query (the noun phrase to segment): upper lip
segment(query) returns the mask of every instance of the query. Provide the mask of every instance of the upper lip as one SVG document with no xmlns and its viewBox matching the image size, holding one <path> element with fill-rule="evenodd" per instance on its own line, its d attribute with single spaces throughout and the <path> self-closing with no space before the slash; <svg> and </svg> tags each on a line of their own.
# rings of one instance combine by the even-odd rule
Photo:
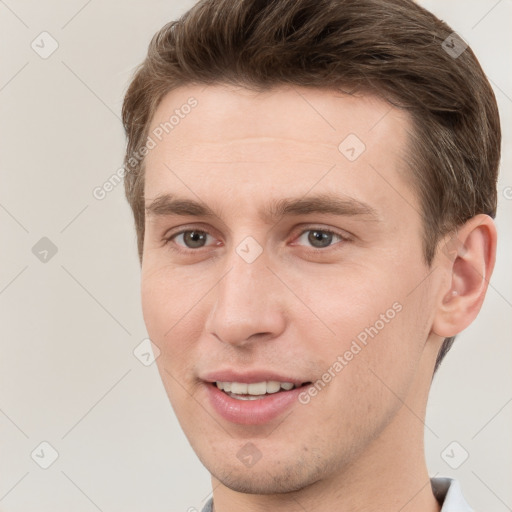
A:
<svg viewBox="0 0 512 512">
<path fill-rule="evenodd" d="M 267 381 L 287 382 L 295 384 L 302 384 L 310 381 L 307 379 L 302 379 L 290 376 L 286 376 L 275 372 L 264 370 L 255 370 L 243 372 L 229 369 L 213 371 L 202 376 L 202 380 L 209 382 L 227 382 L 252 383 Z"/>
</svg>

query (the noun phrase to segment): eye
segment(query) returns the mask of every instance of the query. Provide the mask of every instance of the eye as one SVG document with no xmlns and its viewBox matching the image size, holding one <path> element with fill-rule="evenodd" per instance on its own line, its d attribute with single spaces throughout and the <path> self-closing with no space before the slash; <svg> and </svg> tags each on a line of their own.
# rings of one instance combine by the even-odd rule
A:
<svg viewBox="0 0 512 512">
<path fill-rule="evenodd" d="M 338 239 L 337 243 L 342 242 L 347 240 L 347 237 L 342 236 L 342 235 L 330 230 L 317 228 L 309 228 L 311 229 L 304 230 L 301 234 L 297 239 L 297 240 L 311 244 L 312 247 L 316 249 L 321 249 L 329 247 L 332 245 L 333 240 Z"/>
<path fill-rule="evenodd" d="M 187 249 L 199 249 L 206 246 L 207 237 L 211 237 L 207 232 L 199 230 L 185 230 L 178 233 L 176 233 L 166 239 L 168 242 L 175 241 L 177 245 L 178 245 Z"/>
<path fill-rule="evenodd" d="M 173 250 L 186 252 L 191 251 L 193 252 L 211 245 L 222 245 L 222 242 L 215 242 L 215 238 L 206 231 L 197 229 L 188 229 L 173 234 L 164 238 L 165 244 L 170 246 Z M 326 249 L 341 242 L 348 241 L 349 237 L 328 229 L 313 227 L 301 231 L 295 242 L 290 245 L 308 245 L 314 249 Z M 213 241 L 208 243 L 208 238 Z"/>
</svg>

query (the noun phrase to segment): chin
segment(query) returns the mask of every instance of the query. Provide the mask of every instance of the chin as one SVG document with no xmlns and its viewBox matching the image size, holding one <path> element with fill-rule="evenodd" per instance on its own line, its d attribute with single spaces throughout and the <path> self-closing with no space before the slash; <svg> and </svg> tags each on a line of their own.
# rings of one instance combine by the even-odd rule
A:
<svg viewBox="0 0 512 512">
<path fill-rule="evenodd" d="M 293 463 L 285 464 L 276 460 L 269 462 L 263 458 L 252 467 L 245 467 L 241 464 L 237 465 L 228 465 L 219 467 L 218 462 L 211 465 L 205 464 L 211 475 L 225 486 L 234 491 L 247 494 L 259 494 L 264 495 L 289 493 L 306 488 L 321 479 L 327 468 L 315 466 L 313 462 L 296 458 Z"/>
<path fill-rule="evenodd" d="M 246 494 L 254 494 L 269 495 L 286 493 L 296 491 L 308 486 L 313 482 L 299 478 L 288 477 L 285 475 L 268 474 L 265 469 L 254 473 L 249 470 L 246 475 L 235 474 L 235 472 L 224 475 L 212 475 L 225 486 L 234 491 Z"/>
</svg>

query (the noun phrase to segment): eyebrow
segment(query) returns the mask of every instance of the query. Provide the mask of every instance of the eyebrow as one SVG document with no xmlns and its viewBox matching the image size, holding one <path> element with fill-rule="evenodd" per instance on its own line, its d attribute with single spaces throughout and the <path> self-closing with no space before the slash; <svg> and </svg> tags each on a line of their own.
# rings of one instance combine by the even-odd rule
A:
<svg viewBox="0 0 512 512">
<path fill-rule="evenodd" d="M 314 214 L 327 214 L 339 216 L 360 216 L 373 221 L 381 221 L 380 216 L 374 208 L 367 204 L 353 198 L 324 193 L 319 195 L 296 198 L 284 198 L 271 201 L 257 212 L 265 222 L 271 224 L 285 216 L 296 216 Z M 146 214 L 152 216 L 188 216 L 209 218 L 214 217 L 220 218 L 222 217 L 207 205 L 199 201 L 178 197 L 168 193 L 157 196 L 145 208 Z"/>
</svg>

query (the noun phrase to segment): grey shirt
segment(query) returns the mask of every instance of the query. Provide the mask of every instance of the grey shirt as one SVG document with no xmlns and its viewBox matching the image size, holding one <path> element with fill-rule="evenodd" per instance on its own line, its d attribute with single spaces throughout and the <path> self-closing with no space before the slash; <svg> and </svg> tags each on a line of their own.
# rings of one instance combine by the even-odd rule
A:
<svg viewBox="0 0 512 512">
<path fill-rule="evenodd" d="M 472 509 L 463 498 L 460 486 L 457 480 L 446 478 L 441 478 L 432 478 L 431 481 L 433 492 L 436 498 L 440 503 L 442 505 L 441 512 L 474 512 Z M 212 512 L 213 508 L 213 498 L 210 498 L 201 512 Z"/>
</svg>

